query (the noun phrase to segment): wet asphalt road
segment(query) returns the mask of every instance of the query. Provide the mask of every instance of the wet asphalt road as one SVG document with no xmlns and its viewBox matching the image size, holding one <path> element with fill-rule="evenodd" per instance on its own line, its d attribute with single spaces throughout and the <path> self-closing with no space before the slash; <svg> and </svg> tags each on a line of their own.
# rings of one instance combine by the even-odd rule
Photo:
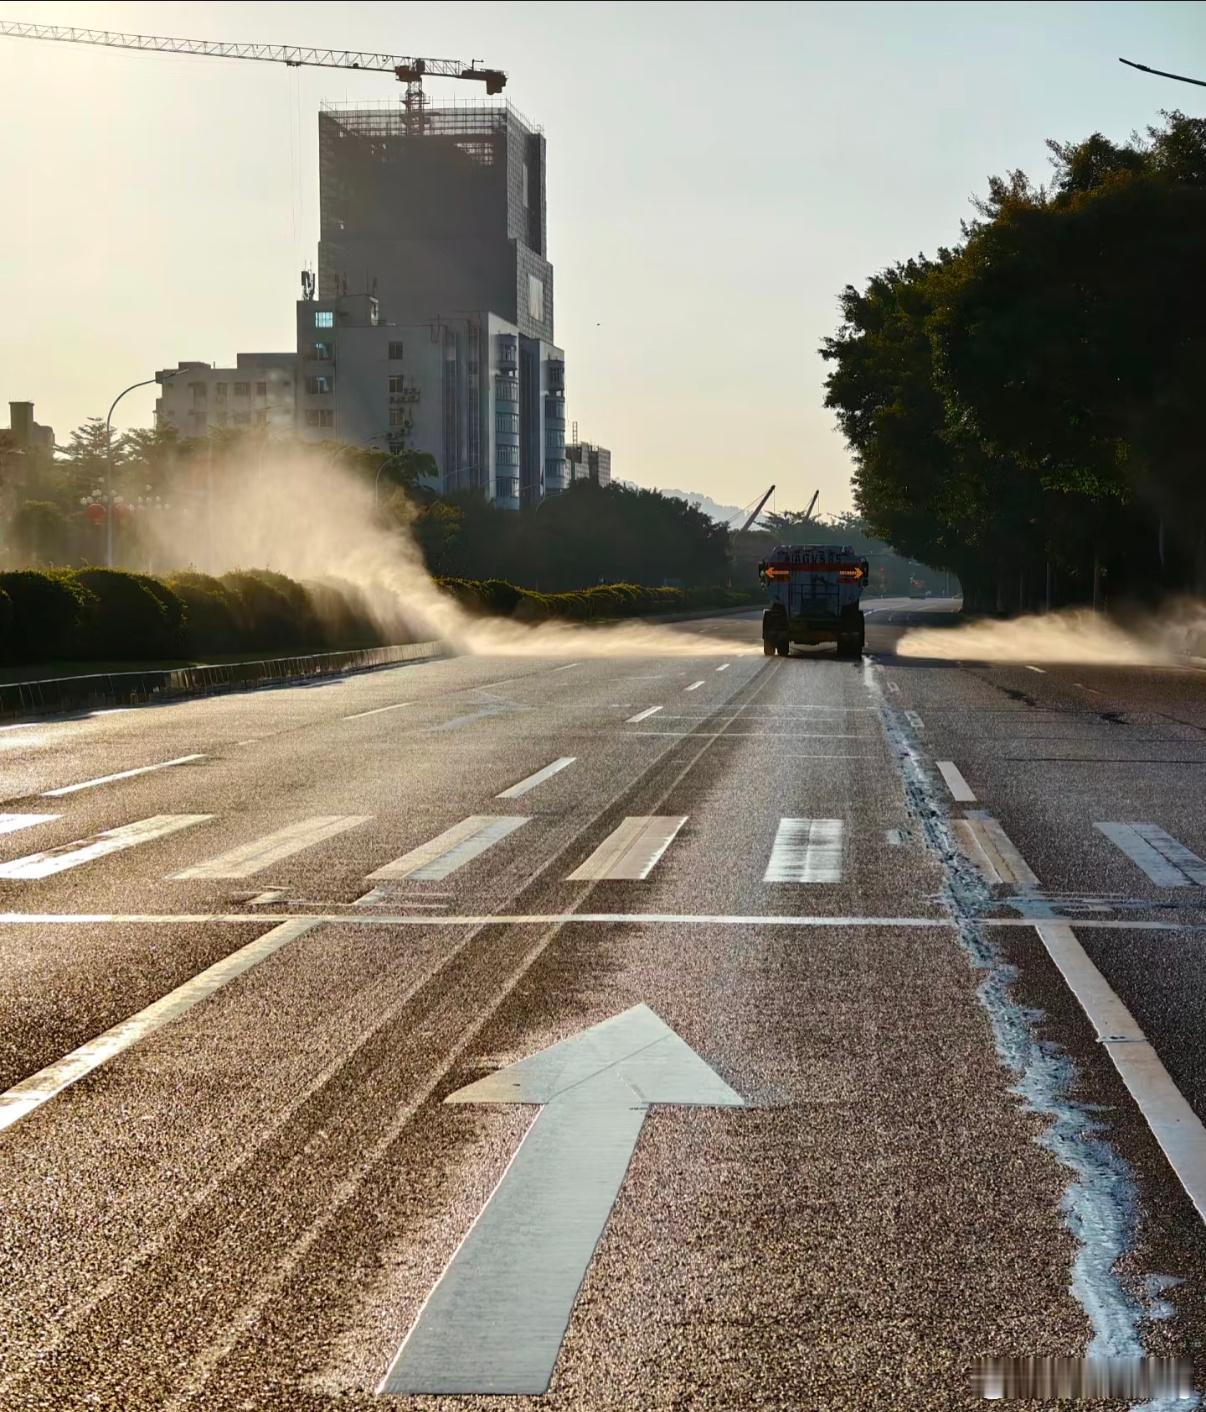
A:
<svg viewBox="0 0 1206 1412">
<path fill-rule="evenodd" d="M 0 730 L 0 815 L 47 815 L 0 835 L 0 868 L 149 819 L 190 816 L 185 826 L 43 876 L 1 876 L 0 1092 L 25 1080 L 295 916 L 316 920 L 267 958 L 0 1131 L 0 1409 L 365 1409 L 424 1300 L 505 1170 L 535 1110 L 443 1104 L 455 1089 L 639 1003 L 650 1005 L 746 1102 L 743 1108 L 654 1107 L 576 1302 L 548 1394 L 512 1403 L 553 1409 L 978 1407 L 969 1369 L 979 1355 L 1083 1354 L 1096 1330 L 1073 1278 L 1078 1245 L 1060 1206 L 1072 1179 L 1002 1059 L 952 905 L 962 866 L 934 845 L 934 824 L 989 813 L 1036 877 L 1025 889 L 987 882 L 978 895 L 979 930 L 1018 971 L 1012 994 L 1035 1010 L 1034 1033 L 1074 1061 L 1074 1098 L 1089 1104 L 1136 1197 L 1115 1276 L 1147 1350 L 1201 1360 L 1206 1278 L 1201 1223 L 1027 919 L 1063 918 L 1147 1034 L 1182 1094 L 1206 1118 L 1201 999 L 1206 955 L 1201 885 L 1158 886 L 1096 823 L 1147 822 L 1206 857 L 1206 671 L 936 663 L 893 655 L 910 613 L 939 621 L 948 604 L 900 603 L 870 613 L 866 660 L 762 658 L 755 615 L 677 625 L 680 656 L 451 659 L 326 683 Z M 569 879 L 627 819 L 685 820 L 641 879 Z M 369 877 L 466 820 L 524 820 L 439 877 Z M 801 856 L 779 836 L 783 819 L 840 821 L 838 842 Z M 269 858 L 262 841 L 316 820 L 315 843 Z M 404 1407 L 497 1407 L 488 1397 L 398 1398 Z M 975 800 L 955 801 L 934 762 L 952 761 Z M 56 796 L 47 792 L 171 760 L 183 762 Z M 570 756 L 573 761 L 510 799 L 497 796 Z M 908 749 L 929 780 L 923 797 L 901 764 Z M 175 877 L 215 860 L 241 876 Z M 1173 1275 L 1165 1319 L 1148 1279 Z M 1117 924 L 1173 920 L 1160 932 Z"/>
</svg>

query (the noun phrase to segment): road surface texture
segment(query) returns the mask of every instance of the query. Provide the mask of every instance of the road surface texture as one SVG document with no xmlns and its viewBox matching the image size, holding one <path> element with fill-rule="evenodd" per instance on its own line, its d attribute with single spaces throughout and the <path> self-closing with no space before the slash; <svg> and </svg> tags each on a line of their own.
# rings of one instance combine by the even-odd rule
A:
<svg viewBox="0 0 1206 1412">
<path fill-rule="evenodd" d="M 909 621 L 945 622 L 948 602 L 869 604 L 867 656 L 762 657 L 757 614 L 674 625 L 675 656 L 460 657 L 301 686 L 0 729 L 0 1401 L 4 1412 L 497 1408 L 490 1377 L 513 1406 L 555 1409 L 931 1409 L 981 1406 L 977 1358 L 1175 1356 L 1206 1372 L 1206 1151 L 1199 1140 L 1206 1111 L 1206 670 L 937 662 L 894 655 Z"/>
</svg>

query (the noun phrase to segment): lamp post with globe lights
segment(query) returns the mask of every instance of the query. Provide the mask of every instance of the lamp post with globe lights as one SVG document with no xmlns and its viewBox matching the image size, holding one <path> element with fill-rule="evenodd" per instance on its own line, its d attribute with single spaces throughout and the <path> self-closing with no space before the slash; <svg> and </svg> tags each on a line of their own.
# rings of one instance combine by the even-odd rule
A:
<svg viewBox="0 0 1206 1412">
<path fill-rule="evenodd" d="M 113 526 L 115 504 L 120 503 L 120 496 L 116 500 L 113 494 L 112 481 L 113 467 L 111 437 L 111 421 L 114 410 L 125 395 L 138 388 L 154 384 L 161 384 L 168 379 L 177 376 L 183 369 L 176 369 L 163 372 L 150 379 L 142 380 L 127 387 L 115 397 L 107 413 L 105 426 L 106 470 L 105 498 L 106 510 L 106 567 L 112 568 L 114 543 Z"/>
</svg>

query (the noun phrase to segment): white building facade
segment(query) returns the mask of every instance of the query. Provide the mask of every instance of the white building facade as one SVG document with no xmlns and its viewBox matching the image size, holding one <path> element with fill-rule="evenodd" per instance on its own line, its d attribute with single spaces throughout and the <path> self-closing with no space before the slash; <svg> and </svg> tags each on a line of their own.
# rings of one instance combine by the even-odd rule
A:
<svg viewBox="0 0 1206 1412">
<path fill-rule="evenodd" d="M 182 362 L 173 370 L 163 370 L 155 375 L 161 389 L 155 407 L 157 426 L 174 428 L 183 437 L 202 437 L 222 428 L 249 429 L 255 427 L 280 434 L 292 434 L 296 419 L 296 376 L 297 358 L 294 353 L 238 354 L 235 367 L 222 368 L 201 362 Z"/>
</svg>

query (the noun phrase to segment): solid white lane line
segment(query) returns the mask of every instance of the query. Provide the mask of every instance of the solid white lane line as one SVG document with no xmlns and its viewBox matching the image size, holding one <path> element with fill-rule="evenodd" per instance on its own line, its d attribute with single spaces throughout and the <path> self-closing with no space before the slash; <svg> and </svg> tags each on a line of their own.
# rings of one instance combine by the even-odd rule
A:
<svg viewBox="0 0 1206 1412">
<path fill-rule="evenodd" d="M 647 708 L 628 718 L 626 723 L 630 724 L 642 721 L 663 710 L 663 706 L 659 705 Z"/>
<path fill-rule="evenodd" d="M 1035 929 L 1087 1016 L 1200 1217 L 1206 1222 L 1206 1129 L 1178 1089 L 1138 1024 L 1085 952 L 1069 925 L 1043 922 Z"/>
<path fill-rule="evenodd" d="M 236 879 L 250 876 L 301 851 L 317 845 L 347 830 L 371 821 L 371 816 L 315 816 L 297 822 L 206 861 L 171 875 L 172 880 L 217 879 Z"/>
<path fill-rule="evenodd" d="M 337 925 L 450 926 L 539 925 L 581 923 L 605 925 L 656 924 L 707 926 L 765 926 L 815 928 L 845 927 L 898 928 L 911 927 L 953 929 L 962 924 L 949 918 L 774 914 L 768 915 L 635 913 L 456 914 L 436 919 L 404 913 L 363 914 L 347 912 L 293 913 L 291 920 Z M 0 912 L 0 926 L 175 925 L 189 924 L 241 925 L 260 920 L 245 912 L 206 912 L 191 914 L 36 913 Z M 1094 930 L 1204 933 L 1206 926 L 1177 920 L 1157 921 L 1095 917 L 1089 924 Z M 1033 917 L 984 917 L 979 924 L 985 927 L 1013 929 L 1035 927 Z M 384 895 L 391 890 L 382 888 L 374 890 Z"/>
<path fill-rule="evenodd" d="M 567 879 L 573 881 L 602 880 L 641 880 L 646 879 L 686 821 L 686 816 L 638 816 L 626 818 Z"/>
<path fill-rule="evenodd" d="M 551 669 L 553 671 L 562 671 L 581 666 L 581 662 L 573 662 Z"/>
<path fill-rule="evenodd" d="M 724 663 L 716 668 L 716 672 L 722 672 L 729 669 L 732 663 Z"/>
<path fill-rule="evenodd" d="M 348 720 L 354 720 L 396 710 L 415 704 L 410 701 L 406 701 L 346 715 L 341 719 Z"/>
<path fill-rule="evenodd" d="M 0 1132 L 9 1127 L 118 1054 L 169 1023 L 291 941 L 319 924 L 309 919 L 290 919 L 213 965 L 148 1006 L 0 1095 Z"/>
<path fill-rule="evenodd" d="M 785 883 L 840 883 L 842 876 L 842 853 L 843 821 L 838 819 L 782 818 L 780 822 L 764 878 L 764 882 Z"/>
<path fill-rule="evenodd" d="M 1206 862 L 1154 824 L 1111 822 L 1095 822 L 1094 827 L 1126 854 L 1158 887 L 1171 888 L 1196 885 L 1206 887 Z"/>
<path fill-rule="evenodd" d="M 25 813 L 0 813 L 0 834 L 5 834 L 17 831 L 44 822 L 53 821 L 61 816 L 57 814 Z"/>
<path fill-rule="evenodd" d="M 92 861 L 101 857 L 146 843 L 213 818 L 210 814 L 188 815 L 165 814 L 155 816 L 21 858 L 0 865 L 0 879 L 19 880 L 41 879 Z"/>
<path fill-rule="evenodd" d="M 687 691 L 695 691 L 704 685 L 704 681 L 701 679 L 691 684 L 684 689 Z"/>
<path fill-rule="evenodd" d="M 935 761 L 937 767 L 947 785 L 954 800 L 958 802 L 976 802 L 976 796 L 954 763 L 950 761 Z"/>
<path fill-rule="evenodd" d="M 981 857 L 989 867 L 988 881 L 1026 888 L 1038 887 L 1039 880 L 996 819 L 985 813 L 977 812 L 962 820 L 953 821 L 956 836 L 970 844 L 969 850 L 975 862 Z"/>
<path fill-rule="evenodd" d="M 202 754 L 190 754 L 185 756 L 119 772 L 43 792 L 42 797 L 60 797 L 107 783 L 142 775 L 162 769 L 207 758 Z"/>
<path fill-rule="evenodd" d="M 550 764 L 495 796 L 500 799 L 518 798 L 575 762 L 577 757 L 559 757 Z"/>
<path fill-rule="evenodd" d="M 367 881 L 409 879 L 419 880 L 436 880 L 444 877 L 477 857 L 516 829 L 529 822 L 528 817 L 506 816 L 470 816 L 430 841 L 412 850 L 368 875 Z"/>
<path fill-rule="evenodd" d="M 1037 666 L 1029 664 L 1025 664 L 1025 669 L 1026 669 L 1039 674 L 1046 674 L 1046 670 Z"/>
</svg>

